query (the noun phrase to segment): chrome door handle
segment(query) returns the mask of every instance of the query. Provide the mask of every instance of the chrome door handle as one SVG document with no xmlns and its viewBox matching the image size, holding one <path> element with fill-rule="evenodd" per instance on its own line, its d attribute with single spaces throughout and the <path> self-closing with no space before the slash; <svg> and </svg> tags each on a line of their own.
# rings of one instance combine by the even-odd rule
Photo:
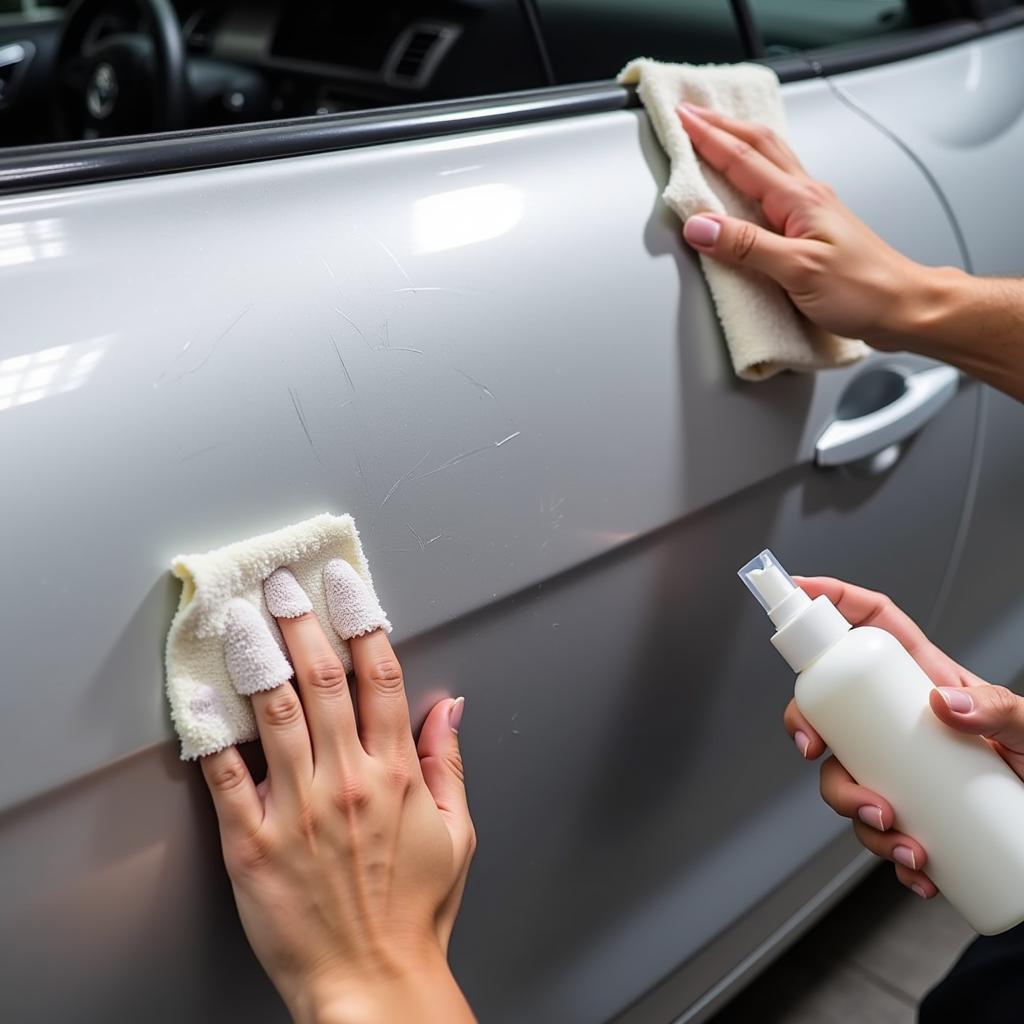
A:
<svg viewBox="0 0 1024 1024">
<path fill-rule="evenodd" d="M 866 458 L 915 434 L 950 401 L 957 390 L 960 372 L 952 367 L 940 366 L 918 372 L 905 374 L 905 389 L 899 397 L 883 407 L 856 418 L 835 420 L 820 434 L 815 449 L 815 463 L 821 466 L 835 467 Z"/>
</svg>

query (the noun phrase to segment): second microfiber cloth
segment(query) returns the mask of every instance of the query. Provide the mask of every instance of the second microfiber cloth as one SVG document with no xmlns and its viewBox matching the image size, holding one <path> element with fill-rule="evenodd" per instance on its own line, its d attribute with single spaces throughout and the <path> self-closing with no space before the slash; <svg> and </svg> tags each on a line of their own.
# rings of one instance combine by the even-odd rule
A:
<svg viewBox="0 0 1024 1024">
<path fill-rule="evenodd" d="M 629 63 L 618 77 L 623 84 L 635 84 L 659 140 L 671 160 L 670 178 L 661 198 L 684 220 L 699 212 L 725 213 L 764 225 L 759 205 L 743 196 L 720 175 L 699 161 L 675 111 L 681 102 L 688 101 L 740 119 L 763 123 L 785 138 L 785 120 L 777 76 L 770 69 L 754 64 L 696 66 L 664 63 L 643 57 Z M 726 339 L 736 374 L 746 380 L 762 380 L 785 370 L 809 371 L 847 365 L 864 357 L 868 350 L 862 342 L 838 337 L 815 327 L 795 309 L 782 289 L 765 276 L 749 270 L 729 267 L 701 254 L 700 259 Z"/>
<path fill-rule="evenodd" d="M 312 609 L 348 670 L 352 664 L 346 640 L 378 628 L 392 628 L 375 595 L 368 566 L 352 517 L 322 514 L 304 522 L 202 554 L 178 556 L 171 570 L 183 583 L 181 599 L 168 636 L 166 650 L 167 693 L 184 760 L 199 757 L 256 737 L 256 726 L 248 694 L 287 682 L 292 673 L 284 653 L 280 632 L 264 598 L 264 582 L 283 566 L 291 571 L 312 605 L 281 612 L 289 617 Z"/>
</svg>

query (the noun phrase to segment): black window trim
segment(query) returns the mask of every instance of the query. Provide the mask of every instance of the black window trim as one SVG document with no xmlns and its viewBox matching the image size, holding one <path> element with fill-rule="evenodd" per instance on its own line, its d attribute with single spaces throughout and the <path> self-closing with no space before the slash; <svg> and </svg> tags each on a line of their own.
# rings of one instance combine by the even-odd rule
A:
<svg viewBox="0 0 1024 1024">
<path fill-rule="evenodd" d="M 206 169 L 277 158 L 329 152 L 389 142 L 401 142 L 635 107 L 639 104 L 634 91 L 611 81 L 543 88 L 518 92 L 323 116 L 84 143 L 58 143 L 20 148 L 0 159 L 0 196 L 184 171 Z M 951 20 L 901 36 L 883 37 L 839 51 L 821 51 L 758 61 L 775 69 L 783 83 L 827 76 L 880 65 L 940 50 L 1024 24 L 1024 7 L 983 18 Z"/>
</svg>

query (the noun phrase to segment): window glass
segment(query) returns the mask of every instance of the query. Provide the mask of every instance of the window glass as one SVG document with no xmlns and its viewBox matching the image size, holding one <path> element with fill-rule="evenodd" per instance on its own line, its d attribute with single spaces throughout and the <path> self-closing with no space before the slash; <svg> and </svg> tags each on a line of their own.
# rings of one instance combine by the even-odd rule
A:
<svg viewBox="0 0 1024 1024">
<path fill-rule="evenodd" d="M 557 81 L 569 83 L 612 78 L 631 58 L 645 56 L 668 61 L 705 62 L 734 62 L 745 56 L 728 0 L 537 0 L 545 39 Z"/>
<path fill-rule="evenodd" d="M 906 0 L 779 0 L 748 0 L 765 44 L 766 56 L 781 55 L 798 51 L 825 48 L 869 39 L 911 28 L 916 24 Z"/>
<path fill-rule="evenodd" d="M 306 117 L 533 88 L 547 85 L 535 40 L 526 23 L 519 0 L 372 0 L 366 3 L 309 0 L 173 0 L 186 63 L 177 75 L 161 79 L 154 70 L 161 62 L 138 61 L 136 55 L 153 51 L 156 33 L 133 0 L 117 0 L 53 10 L 62 0 L 47 0 L 49 17 L 42 19 L 35 0 L 0 0 L 0 45 L 28 41 L 26 59 L 0 67 L 0 147 L 64 140 L 146 135 L 161 130 L 244 124 L 282 118 Z M 175 82 L 186 81 L 184 109 L 176 102 Z"/>
</svg>

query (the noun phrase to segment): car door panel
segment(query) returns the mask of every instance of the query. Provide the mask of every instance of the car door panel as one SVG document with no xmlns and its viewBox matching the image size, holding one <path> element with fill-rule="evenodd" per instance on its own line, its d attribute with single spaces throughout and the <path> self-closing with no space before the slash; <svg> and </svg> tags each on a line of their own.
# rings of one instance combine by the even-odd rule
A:
<svg viewBox="0 0 1024 1024">
<path fill-rule="evenodd" d="M 13 545 L 2 581 L 7 682 L 0 692 L 0 737 L 9 769 L 0 778 L 8 836 L 2 857 L 25 881 L 0 919 L 7 991 L 21 1021 L 50 1020 L 73 998 L 83 1020 L 130 1019 L 148 995 L 147 1020 L 214 1019 L 239 998 L 253 1020 L 278 1020 L 283 1012 L 249 959 L 231 908 L 197 771 L 176 762 L 162 695 L 161 647 L 177 593 L 165 570 L 178 550 L 204 549 L 327 509 L 354 513 L 396 632 L 417 718 L 443 692 L 467 694 L 464 748 L 481 845 L 452 951 L 457 970 L 483 1020 L 586 1021 L 612 1017 L 699 950 L 832 841 L 843 826 L 819 805 L 813 774 L 793 756 L 777 723 L 792 681 L 768 643 L 769 627 L 732 575 L 740 562 L 770 543 L 794 570 L 836 572 L 890 590 L 917 617 L 931 613 L 957 528 L 970 465 L 978 389 L 967 385 L 883 477 L 814 470 L 812 448 L 856 369 L 745 386 L 733 378 L 698 269 L 657 197 L 667 171 L 642 112 L 624 111 L 459 136 L 13 197 L 0 201 L 0 253 L 7 291 L 0 363 L 5 433 L 0 469 L 12 481 L 4 516 Z M 816 81 L 785 89 L 794 139 L 811 172 L 831 181 L 854 208 L 909 254 L 956 262 L 955 235 L 908 155 Z"/>
<path fill-rule="evenodd" d="M 1024 271 L 1019 229 L 1021 148 L 1024 144 L 1024 123 L 1019 116 L 1024 95 L 1024 67 L 1020 59 L 1024 29 L 1013 30 L 878 71 L 841 77 L 842 92 L 900 139 L 921 160 L 944 193 L 955 216 L 976 274 L 1020 276 Z M 989 390 L 985 426 L 979 438 L 978 477 L 971 490 L 971 518 L 957 550 L 957 572 L 950 582 L 949 601 L 935 624 L 936 637 L 950 652 L 988 679 L 1024 688 L 1024 649 L 1018 639 L 1024 632 L 1024 606 L 1017 574 L 1006 567 L 1024 564 L 1024 534 L 1011 523 L 1024 495 L 1024 479 L 1019 456 L 1024 440 L 1024 405 L 1005 396 Z"/>
</svg>

